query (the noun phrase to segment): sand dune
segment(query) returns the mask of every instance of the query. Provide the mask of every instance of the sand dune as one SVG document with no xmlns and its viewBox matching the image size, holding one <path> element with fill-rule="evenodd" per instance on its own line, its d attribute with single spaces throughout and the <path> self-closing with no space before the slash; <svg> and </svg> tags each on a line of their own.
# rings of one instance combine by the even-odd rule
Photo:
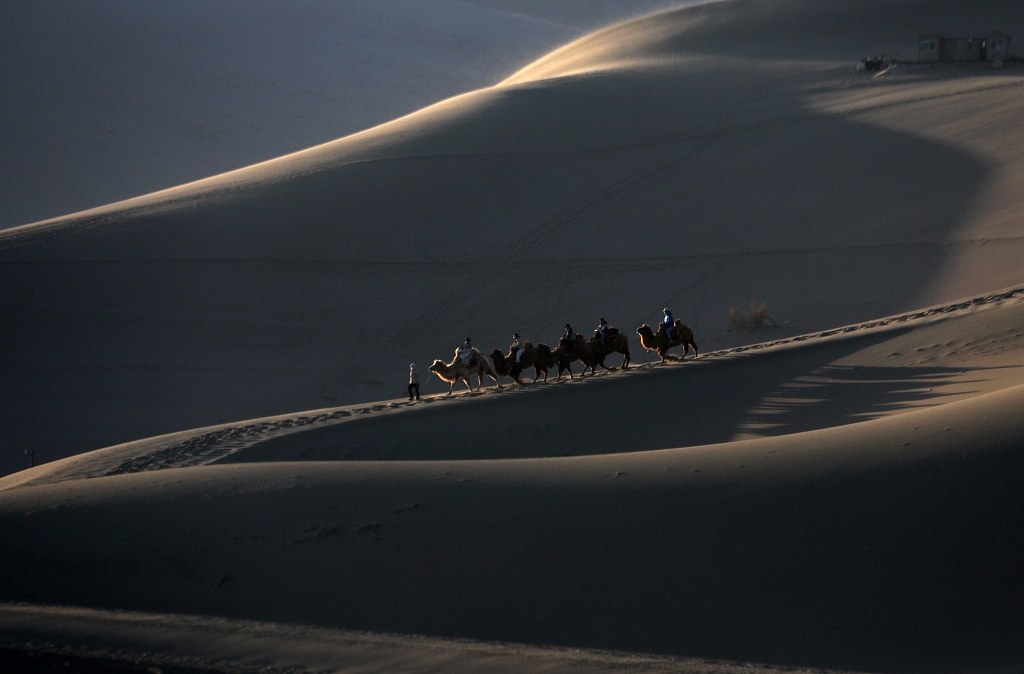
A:
<svg viewBox="0 0 1024 674">
<path fill-rule="evenodd" d="M 951 69 L 863 79 L 850 71 L 868 41 L 889 47 L 892 34 L 917 35 L 924 20 L 896 11 L 878 37 L 860 31 L 839 34 L 822 57 L 809 61 L 801 44 L 806 6 L 794 2 L 764 39 L 778 41 L 775 58 L 702 54 L 714 30 L 691 25 L 711 8 L 680 11 L 588 39 L 622 44 L 618 31 L 632 30 L 624 59 L 652 64 L 501 86 L 458 97 L 381 127 L 285 158 L 152 196 L 2 234 L 0 264 L 4 285 L 3 407 L 7 441 L 15 447 L 35 447 L 46 460 L 160 433 L 298 410 L 387 398 L 401 391 L 407 364 L 446 356 L 468 334 L 487 348 L 504 345 L 514 330 L 536 341 L 553 341 L 565 320 L 585 331 L 601 314 L 630 332 L 669 303 L 709 346 L 722 344 L 727 309 L 757 297 L 769 303 L 789 334 L 799 334 L 970 296 L 1019 283 L 1022 136 L 1015 112 L 1024 75 L 1019 70 Z M 844 25 L 863 3 L 839 3 L 834 25 Z M 1021 13 L 1000 4 L 1011 32 Z M 59 428 L 44 421 L 59 413 L 65 421 Z M 722 40 L 739 28 L 723 23 Z"/>
<path fill-rule="evenodd" d="M 542 381 L 526 387 L 507 386 L 451 396 L 436 394 L 414 403 L 400 399 L 235 422 L 140 440 L 79 455 L 0 478 L 0 490 L 143 471 L 224 463 L 308 460 L 430 460 L 520 458 L 603 454 L 717 443 L 829 428 L 970 398 L 1021 384 L 1024 368 L 1024 287 L 1007 291 L 819 333 L 706 353 L 697 361 L 642 365 L 595 377 Z"/>
<path fill-rule="evenodd" d="M 196 1 L 74 4 L 41 0 L 30 3 L 6 3 L 0 10 L 0 58 L 5 64 L 5 77 L 0 83 L 0 124 L 4 129 L 4 166 L 0 175 L 0 229 L 112 202 L 279 156 L 377 125 L 447 97 L 496 82 L 551 49 L 599 27 L 684 1 L 638 0 L 629 3 L 504 0 L 470 2 L 455 0 L 366 0 L 286 2 L 279 0 L 200 2 Z"/>
<path fill-rule="evenodd" d="M 113 667 L 138 667 L 127 671 L 152 672 L 153 667 L 178 674 L 208 674 L 212 671 L 251 672 L 302 671 L 358 671 L 364 673 L 408 671 L 543 673 L 547 674 L 640 672 L 647 674 L 670 672 L 689 674 L 768 674 L 779 669 L 739 663 L 568 648 L 559 649 L 520 645 L 386 635 L 262 622 L 152 614 L 0 604 L 0 624 L 7 643 L 27 638 L 33 640 L 35 650 L 29 654 L 39 661 L 51 656 L 57 666 L 81 667 L 84 672 L 124 671 Z M 61 643 L 58 654 L 50 655 L 49 647 Z"/>
<path fill-rule="evenodd" d="M 264 627 L 279 640 L 242 659 L 385 671 L 397 661 L 417 663 L 411 671 L 479 669 L 582 671 L 601 666 L 610 671 L 749 671 L 728 665 L 576 653 L 568 663 L 557 649 L 405 641 L 382 632 L 871 671 L 985 671 L 1020 664 L 1019 567 L 1020 481 L 1024 291 L 1017 290 L 758 348 L 743 347 L 689 362 L 546 386 L 409 405 L 396 402 L 231 425 L 242 433 L 194 432 L 86 454 L 0 479 L 0 536 L 5 548 L 0 591 L 4 599 L 188 615 L 197 614 L 372 631 L 295 637 L 293 627 Z M 255 627 L 240 623 L 215 623 L 214 637 L 186 638 L 194 619 L 159 615 L 136 618 L 6 606 L 0 624 L 38 644 L 69 643 L 81 651 L 152 652 L 226 657 Z M 646 446 L 730 437 L 732 441 L 651 451 Z M 115 628 L 124 620 L 143 620 L 142 632 Z M 360 445 L 370 438 L 385 452 L 375 457 Z M 558 454 L 563 448 L 581 456 L 510 458 Z"/>
<path fill-rule="evenodd" d="M 553 459 L 486 461 L 260 463 L 163 470 L 3 491 L 3 593 L 7 599 L 138 610 L 230 616 L 361 629 L 883 671 L 953 671 L 1020 661 L 1019 526 L 1020 413 L 1024 392 L 1020 386 L 971 399 L 834 429 L 686 449 Z"/>
<path fill-rule="evenodd" d="M 857 74 L 853 62 L 867 53 L 905 49 L 924 30 L 1004 30 L 1024 37 L 1024 10 L 1017 3 L 732 1 L 670 12 L 609 28 L 565 46 L 505 80 L 331 143 L 173 189 L 0 233 L 2 427 L 6 446 L 38 449 L 47 464 L 0 478 L 0 626 L 0 647 L 156 664 L 321 671 L 776 671 L 790 667 L 909 672 L 1005 672 L 1022 668 L 1022 420 L 1024 406 L 1023 133 L 1018 122 L 1024 69 L 957 66 Z M 583 332 L 602 314 L 631 335 L 635 367 L 588 378 L 446 397 L 435 382 L 419 404 L 403 400 L 406 365 L 448 356 L 468 333 L 485 350 L 506 344 L 511 331 L 552 343 L 567 320 Z M 642 353 L 632 330 L 656 319 L 664 305 L 694 328 L 702 357 L 664 366 Z M 727 334 L 726 312 L 754 297 L 768 302 L 780 328 Z"/>
</svg>

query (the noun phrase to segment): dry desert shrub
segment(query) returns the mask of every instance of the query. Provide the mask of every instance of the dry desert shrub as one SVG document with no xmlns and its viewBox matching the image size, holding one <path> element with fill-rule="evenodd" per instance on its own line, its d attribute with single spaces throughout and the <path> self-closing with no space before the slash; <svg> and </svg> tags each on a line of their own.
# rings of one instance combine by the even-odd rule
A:
<svg viewBox="0 0 1024 674">
<path fill-rule="evenodd" d="M 777 327 L 777 324 L 770 315 L 770 310 L 767 304 L 759 302 L 754 298 L 750 303 L 749 315 L 735 308 L 730 308 L 727 318 L 729 332 L 742 331 L 751 331 L 765 327 Z"/>
<path fill-rule="evenodd" d="M 728 315 L 728 331 L 731 332 L 748 330 L 748 322 L 746 316 L 739 310 L 735 308 L 730 308 Z"/>
</svg>

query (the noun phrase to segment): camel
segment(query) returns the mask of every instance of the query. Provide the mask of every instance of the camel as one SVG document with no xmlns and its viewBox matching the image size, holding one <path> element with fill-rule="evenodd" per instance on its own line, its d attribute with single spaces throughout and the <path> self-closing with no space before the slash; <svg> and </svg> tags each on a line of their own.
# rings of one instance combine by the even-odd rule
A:
<svg viewBox="0 0 1024 674">
<path fill-rule="evenodd" d="M 512 378 L 518 386 L 524 383 L 519 378 L 522 372 L 532 366 L 535 371 L 534 383 L 539 379 L 542 373 L 546 382 L 549 368 L 554 366 L 556 358 L 548 345 L 540 343 L 535 348 L 531 347 L 518 363 L 515 359 L 515 354 L 511 348 L 509 354 L 505 356 L 499 349 L 494 349 L 490 356 L 496 372 L 500 375 Z"/>
<path fill-rule="evenodd" d="M 511 377 L 518 386 L 523 384 L 518 378 L 518 373 L 514 378 L 511 374 L 511 370 L 512 360 L 505 356 L 500 349 L 495 348 L 490 354 L 490 358 L 493 363 L 495 372 L 500 376 Z"/>
<path fill-rule="evenodd" d="M 616 328 L 609 328 L 606 334 L 605 344 L 601 343 L 600 335 L 596 333 L 593 337 L 585 342 L 580 358 L 584 365 L 584 370 L 581 376 L 585 375 L 587 368 L 591 369 L 592 375 L 596 375 L 596 367 L 600 366 L 609 371 L 613 371 L 617 368 L 605 366 L 604 360 L 607 355 L 617 352 L 623 354 L 624 359 L 621 368 L 624 370 L 628 368 L 631 361 L 627 336 Z"/>
<path fill-rule="evenodd" d="M 557 380 L 559 380 L 563 372 L 567 371 L 570 379 L 574 379 L 570 363 L 580 360 L 585 348 L 585 343 L 583 337 L 580 333 L 575 333 L 575 343 L 571 343 L 564 337 L 560 338 L 557 348 L 552 354 L 558 365 L 558 373 Z"/>
<path fill-rule="evenodd" d="M 450 389 L 447 395 L 451 395 L 456 385 L 460 379 L 464 379 L 471 392 L 473 389 L 471 381 L 472 375 L 478 375 L 479 383 L 477 390 L 481 390 L 484 382 L 484 375 L 488 376 L 495 380 L 497 389 L 503 388 L 487 360 L 478 350 L 473 348 L 469 367 L 465 366 L 457 354 L 452 363 L 446 363 L 441 360 L 435 360 L 428 370 L 436 374 L 443 380 L 450 383 Z"/>
<path fill-rule="evenodd" d="M 637 329 L 641 344 L 647 351 L 656 351 L 663 361 L 684 359 L 692 346 L 695 359 L 698 355 L 698 348 L 695 342 L 692 330 L 677 319 L 674 325 L 673 340 L 669 340 L 665 332 L 663 323 L 656 336 L 646 323 Z M 669 349 L 676 347 L 681 345 L 684 349 L 682 357 L 678 358 L 668 353 Z"/>
</svg>

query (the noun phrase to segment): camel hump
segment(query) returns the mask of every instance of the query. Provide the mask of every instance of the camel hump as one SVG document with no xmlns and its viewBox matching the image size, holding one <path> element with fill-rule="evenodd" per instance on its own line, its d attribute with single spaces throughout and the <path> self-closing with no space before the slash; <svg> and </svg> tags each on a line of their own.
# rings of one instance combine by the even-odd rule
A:
<svg viewBox="0 0 1024 674">
<path fill-rule="evenodd" d="M 609 336 L 613 336 L 619 334 L 620 330 L 616 327 L 608 327 L 606 333 Z"/>
</svg>

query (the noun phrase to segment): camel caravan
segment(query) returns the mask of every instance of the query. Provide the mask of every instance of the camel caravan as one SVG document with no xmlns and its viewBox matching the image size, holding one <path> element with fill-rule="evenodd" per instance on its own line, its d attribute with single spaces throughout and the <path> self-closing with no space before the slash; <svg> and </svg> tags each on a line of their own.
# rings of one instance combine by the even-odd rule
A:
<svg viewBox="0 0 1024 674">
<path fill-rule="evenodd" d="M 482 389 L 485 377 L 493 378 L 497 389 L 503 388 L 498 377 L 510 377 L 517 386 L 527 384 L 520 378 L 523 372 L 533 368 L 534 372 L 533 382 L 547 381 L 549 371 L 557 369 L 557 382 L 565 372 L 573 379 L 572 363 L 579 361 L 583 366 L 581 377 L 589 370 L 595 376 L 597 366 L 611 372 L 618 368 L 605 366 L 605 358 L 614 353 L 623 354 L 622 370 L 628 369 L 631 361 L 627 335 L 602 319 L 591 338 L 586 339 L 567 324 L 555 350 L 543 343 L 535 345 L 515 334 L 507 355 L 497 348 L 492 351 L 489 360 L 472 345 L 470 337 L 456 349 L 452 363 L 436 360 L 428 369 L 450 385 L 449 396 L 460 380 L 465 382 L 471 391 Z M 695 359 L 698 354 L 698 348 L 691 329 L 678 320 L 673 320 L 672 314 L 667 308 L 663 310 L 664 318 L 655 332 L 646 323 L 637 329 L 641 344 L 646 350 L 657 352 L 662 362 L 684 359 L 692 347 Z M 683 355 L 679 357 L 667 352 L 676 347 L 683 347 Z M 473 389 L 472 376 L 478 377 L 478 387 Z"/>
</svg>

